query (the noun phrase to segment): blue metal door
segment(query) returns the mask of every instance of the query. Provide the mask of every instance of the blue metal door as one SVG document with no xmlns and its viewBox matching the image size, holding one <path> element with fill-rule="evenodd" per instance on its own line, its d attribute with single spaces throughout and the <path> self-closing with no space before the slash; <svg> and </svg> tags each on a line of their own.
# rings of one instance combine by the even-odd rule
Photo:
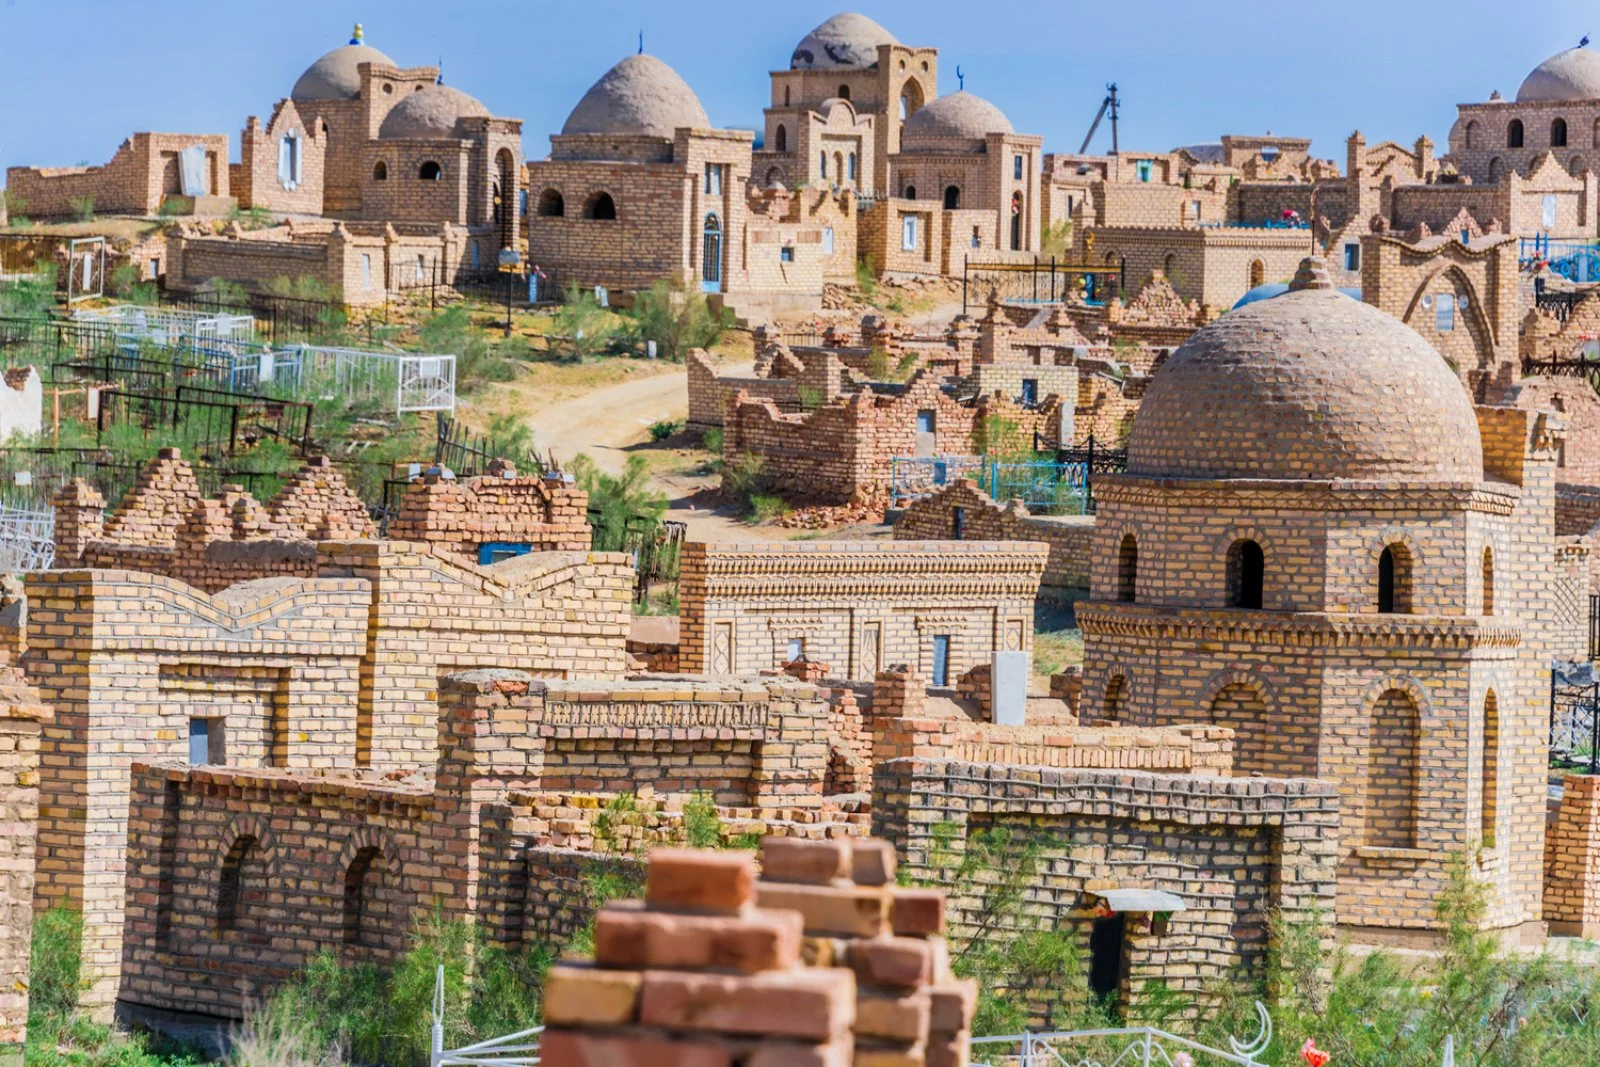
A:
<svg viewBox="0 0 1600 1067">
<path fill-rule="evenodd" d="M 713 293 L 722 291 L 722 235 L 719 219 L 713 214 L 706 217 L 703 233 L 702 273 L 702 292 Z"/>
</svg>

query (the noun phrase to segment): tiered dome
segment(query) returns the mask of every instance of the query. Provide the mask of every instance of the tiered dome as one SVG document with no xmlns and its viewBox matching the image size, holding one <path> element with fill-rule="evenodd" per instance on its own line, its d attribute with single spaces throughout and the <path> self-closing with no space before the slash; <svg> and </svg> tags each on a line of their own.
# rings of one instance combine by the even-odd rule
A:
<svg viewBox="0 0 1600 1067">
<path fill-rule="evenodd" d="M 1154 375 L 1135 419 L 1129 443 L 1129 474 L 1186 479 L 1360 480 L 1406 482 L 1478 482 L 1483 478 L 1482 446 L 1474 409 L 1464 386 L 1437 351 L 1413 330 L 1385 312 L 1336 291 L 1320 259 L 1307 259 L 1287 294 L 1240 307 L 1195 333 Z"/>
<path fill-rule="evenodd" d="M 968 149 L 983 149 L 988 133 L 1013 133 L 1011 122 L 997 106 L 964 90 L 949 95 L 937 97 L 910 116 L 902 128 L 901 149 L 914 151 L 920 148 L 935 150 L 948 150 L 955 141 L 965 142 Z"/>
<path fill-rule="evenodd" d="M 791 60 L 791 69 L 835 69 L 846 68 L 867 69 L 877 65 L 879 44 L 899 44 L 898 39 L 880 24 L 862 14 L 847 12 L 830 17 L 804 37 L 795 48 Z"/>
<path fill-rule="evenodd" d="M 562 130 L 563 135 L 584 134 L 611 134 L 644 135 L 669 138 L 681 127 L 710 128 L 710 122 L 697 96 L 672 67 L 653 56 L 642 53 L 628 56 L 603 75 L 585 94 L 570 114 Z"/>
<path fill-rule="evenodd" d="M 434 84 L 411 93 L 391 110 L 380 126 L 379 137 L 383 139 L 440 139 L 454 136 L 459 119 L 471 117 L 487 117 L 491 114 L 482 103 L 464 92 L 449 86 Z"/>
<path fill-rule="evenodd" d="M 297 80 L 290 95 L 295 102 L 352 99 L 358 98 L 360 89 L 359 64 L 365 62 L 394 67 L 394 61 L 380 51 L 364 44 L 347 44 L 331 51 L 317 59 Z"/>
<path fill-rule="evenodd" d="M 1600 54 L 1582 45 L 1556 54 L 1535 67 L 1524 80 L 1516 96 L 1517 102 L 1539 102 L 1592 100 L 1600 98 Z"/>
</svg>

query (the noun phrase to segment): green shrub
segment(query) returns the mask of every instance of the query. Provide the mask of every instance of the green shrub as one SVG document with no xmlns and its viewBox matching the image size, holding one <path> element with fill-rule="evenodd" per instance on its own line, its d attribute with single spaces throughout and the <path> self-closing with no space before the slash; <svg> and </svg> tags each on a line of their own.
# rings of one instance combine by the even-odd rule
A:
<svg viewBox="0 0 1600 1067">
<path fill-rule="evenodd" d="M 684 804 L 682 816 L 685 844 L 692 848 L 717 848 L 722 846 L 722 824 L 717 812 L 714 798 L 707 791 L 695 791 Z"/>
<path fill-rule="evenodd" d="M 878 286 L 875 269 L 870 259 L 863 259 L 856 264 L 855 275 L 857 288 L 865 299 L 871 300 L 876 294 Z"/>
<path fill-rule="evenodd" d="M 661 420 L 651 424 L 648 429 L 651 440 L 657 442 L 663 441 L 680 432 L 684 427 L 684 422 L 677 420 Z"/>
<path fill-rule="evenodd" d="M 754 495 L 749 498 L 749 521 L 757 523 L 773 521 L 783 517 L 790 510 L 784 500 L 780 497 L 768 495 Z"/>
<path fill-rule="evenodd" d="M 95 216 L 95 198 L 91 196 L 83 196 L 69 199 L 72 220 L 80 223 L 92 221 Z"/>
<path fill-rule="evenodd" d="M 764 481 L 762 456 L 755 453 L 746 452 L 736 455 L 731 461 L 725 460 L 723 467 L 723 488 L 737 501 L 748 502 L 753 495 L 758 492 Z"/>
<path fill-rule="evenodd" d="M 723 450 L 724 440 L 724 429 L 717 427 L 707 428 L 702 435 L 702 447 L 706 450 L 720 456 Z"/>
<path fill-rule="evenodd" d="M 83 925 L 81 914 L 58 904 L 34 918 L 29 979 L 29 1011 L 31 1015 L 64 1019 L 76 1009 L 81 988 L 81 948 Z"/>
<path fill-rule="evenodd" d="M 600 355 L 610 348 L 617 332 L 615 317 L 608 309 L 601 307 L 591 292 L 574 284 L 567 289 L 564 300 L 552 318 L 549 337 L 556 350 L 569 359 L 582 362 Z"/>
<path fill-rule="evenodd" d="M 157 210 L 160 217 L 167 218 L 180 217 L 186 214 L 188 207 L 188 202 L 184 197 L 170 196 L 164 199 Z"/>
<path fill-rule="evenodd" d="M 703 294 L 685 282 L 681 275 L 675 275 L 670 279 L 659 280 L 647 290 L 636 295 L 630 314 L 632 336 L 641 342 L 655 341 L 658 357 L 677 362 L 683 361 L 691 349 L 707 348 L 716 343 L 724 329 L 732 326 L 732 315 L 725 309 L 719 312 L 713 309 Z"/>
<path fill-rule="evenodd" d="M 571 470 L 579 486 L 587 492 L 593 530 L 593 544 L 596 551 L 617 551 L 622 549 L 630 533 L 636 536 L 651 536 L 669 504 L 664 494 L 650 486 L 648 462 L 643 455 L 635 453 L 627 457 L 622 475 L 614 476 L 601 472 L 587 455 L 580 454 L 572 461 Z"/>
<path fill-rule="evenodd" d="M 822 406 L 823 396 L 820 389 L 809 386 L 802 385 L 797 388 L 798 401 L 803 412 L 813 412 Z"/>
</svg>

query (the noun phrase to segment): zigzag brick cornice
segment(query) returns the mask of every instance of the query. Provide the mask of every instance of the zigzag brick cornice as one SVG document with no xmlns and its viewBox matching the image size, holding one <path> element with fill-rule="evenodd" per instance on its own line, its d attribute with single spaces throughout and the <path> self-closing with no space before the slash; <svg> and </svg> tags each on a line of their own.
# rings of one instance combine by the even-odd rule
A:
<svg viewBox="0 0 1600 1067">
<path fill-rule="evenodd" d="M 889 595 L 939 597 L 1034 596 L 1050 549 L 1045 544 L 1030 542 L 963 542 L 956 546 L 931 550 L 914 541 L 877 544 L 824 543 L 782 546 L 768 550 L 758 546 L 687 546 L 682 566 L 683 581 L 718 597 L 746 598 L 771 597 L 861 598 Z"/>
<path fill-rule="evenodd" d="M 1286 508 L 1305 511 L 1345 511 L 1357 509 L 1410 511 L 1419 510 L 1471 511 L 1497 515 L 1511 515 L 1523 495 L 1518 487 L 1485 483 L 1405 483 L 1352 481 L 1214 480 L 1155 478 L 1132 474 L 1105 475 L 1096 481 L 1095 492 L 1101 501 L 1140 507 L 1251 508 Z"/>
<path fill-rule="evenodd" d="M 1086 637 L 1109 636 L 1134 638 L 1156 643 L 1174 640 L 1198 640 L 1300 648 L 1347 648 L 1451 650 L 1464 651 L 1487 648 L 1510 649 L 1522 646 L 1522 627 L 1475 617 L 1356 614 L 1302 613 L 1158 606 L 1104 602 L 1078 604 L 1077 621 Z"/>
</svg>

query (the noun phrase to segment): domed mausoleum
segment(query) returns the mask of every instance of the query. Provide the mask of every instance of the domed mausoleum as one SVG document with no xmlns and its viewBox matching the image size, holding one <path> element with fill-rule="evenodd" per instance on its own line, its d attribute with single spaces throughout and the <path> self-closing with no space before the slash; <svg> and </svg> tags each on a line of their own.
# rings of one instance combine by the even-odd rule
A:
<svg viewBox="0 0 1600 1067">
<path fill-rule="evenodd" d="M 1284 295 L 1246 305 L 1196 332 L 1155 374 L 1133 426 L 1127 473 L 1098 481 L 1091 601 L 1078 607 L 1085 644 L 1084 715 L 1137 724 L 1208 722 L 1234 730 L 1235 774 L 1334 779 L 1341 795 L 1337 920 L 1355 933 L 1380 938 L 1437 927 L 1433 911 L 1451 853 L 1485 845 L 1491 924 L 1504 929 L 1537 923 L 1541 881 L 1546 665 L 1556 651 L 1554 476 L 1558 432 L 1544 414 L 1474 406 L 1460 380 L 1435 349 L 1399 320 L 1337 292 L 1320 259 L 1307 259 Z"/>
</svg>

